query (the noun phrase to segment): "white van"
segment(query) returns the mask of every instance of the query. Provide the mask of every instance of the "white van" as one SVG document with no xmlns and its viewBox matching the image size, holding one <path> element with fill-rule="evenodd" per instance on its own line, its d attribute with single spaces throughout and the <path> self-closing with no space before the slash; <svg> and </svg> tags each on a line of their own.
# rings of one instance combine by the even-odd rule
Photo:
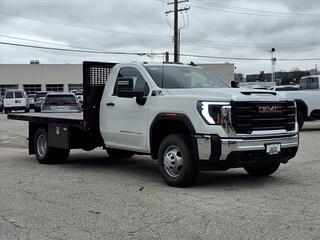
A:
<svg viewBox="0 0 320 240">
<path fill-rule="evenodd" d="M 29 112 L 29 108 L 28 99 L 26 93 L 22 90 L 17 89 L 11 90 L 11 89 L 6 91 L 5 97 L 3 101 L 4 103 L 4 109 L 5 113 L 11 112 L 13 110 L 24 110 L 25 112 Z"/>
</svg>

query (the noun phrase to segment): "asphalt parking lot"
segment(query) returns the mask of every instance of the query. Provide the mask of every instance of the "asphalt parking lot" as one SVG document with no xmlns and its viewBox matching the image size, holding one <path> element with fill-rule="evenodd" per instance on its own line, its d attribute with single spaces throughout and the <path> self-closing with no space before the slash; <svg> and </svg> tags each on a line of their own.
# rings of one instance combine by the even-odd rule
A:
<svg viewBox="0 0 320 240">
<path fill-rule="evenodd" d="M 72 151 L 69 163 L 57 165 L 39 165 L 34 156 L 29 156 L 26 149 L 27 123 L 16 121 L 6 120 L 6 115 L 0 113 L 0 239 L 130 239 L 303 239 L 320 239 L 320 122 L 308 122 L 300 135 L 300 147 L 297 157 L 281 167 L 273 176 L 264 179 L 250 177 L 241 169 L 232 170 L 225 172 L 202 172 L 196 184 L 189 188 L 179 189 L 166 186 L 158 174 L 156 162 L 145 156 L 137 156 L 132 159 L 116 160 L 109 159 L 103 150 L 96 150 L 92 152 Z"/>
</svg>

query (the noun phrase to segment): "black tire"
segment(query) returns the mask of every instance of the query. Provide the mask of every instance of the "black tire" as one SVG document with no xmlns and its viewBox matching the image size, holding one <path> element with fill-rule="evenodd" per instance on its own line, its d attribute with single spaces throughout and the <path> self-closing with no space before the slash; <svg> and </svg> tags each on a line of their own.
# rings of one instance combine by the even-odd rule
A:
<svg viewBox="0 0 320 240">
<path fill-rule="evenodd" d="M 161 143 L 159 148 L 158 155 L 158 163 L 159 171 L 161 175 L 164 180 L 169 186 L 178 187 L 187 187 L 193 184 L 196 180 L 199 174 L 199 169 L 198 164 L 194 158 L 190 147 L 191 143 L 187 136 L 180 134 L 173 134 L 164 138 Z M 182 159 L 180 163 L 182 162 L 181 166 L 177 168 L 178 162 L 178 158 Z M 168 160 L 170 161 L 165 160 L 166 155 Z"/>
<path fill-rule="evenodd" d="M 70 150 L 55 148 L 47 146 L 48 141 L 48 137 L 46 129 L 40 128 L 36 131 L 34 139 L 34 150 L 39 163 L 44 164 L 53 164 L 66 162 L 69 156 Z M 45 148 L 42 148 L 39 146 L 42 145 L 38 143 L 38 141 L 44 141 Z"/>
<path fill-rule="evenodd" d="M 4 112 L 6 115 L 8 112 L 8 111 L 5 107 Z"/>
<path fill-rule="evenodd" d="M 250 175 L 252 176 L 256 176 L 263 177 L 271 175 L 277 171 L 280 165 L 280 163 L 278 162 L 273 162 L 273 163 L 266 165 L 251 167 L 244 167 L 245 171 Z"/>
<path fill-rule="evenodd" d="M 29 108 L 26 108 L 25 111 L 26 113 L 30 112 Z"/>
<path fill-rule="evenodd" d="M 299 110 L 297 110 L 297 118 L 299 129 L 300 130 L 301 130 L 304 124 L 304 117 L 303 113 Z"/>
<path fill-rule="evenodd" d="M 109 156 L 114 159 L 127 158 L 131 158 L 134 154 L 134 153 L 129 151 L 116 149 L 110 148 L 108 148 L 106 149 Z"/>
</svg>

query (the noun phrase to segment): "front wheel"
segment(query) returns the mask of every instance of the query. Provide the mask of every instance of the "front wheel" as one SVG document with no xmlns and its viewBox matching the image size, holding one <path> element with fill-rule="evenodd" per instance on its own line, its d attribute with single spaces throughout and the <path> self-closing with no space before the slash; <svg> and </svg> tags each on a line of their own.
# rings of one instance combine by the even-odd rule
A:
<svg viewBox="0 0 320 240">
<path fill-rule="evenodd" d="M 275 162 L 267 165 L 258 166 L 248 167 L 244 167 L 245 171 L 250 175 L 254 176 L 258 176 L 262 177 L 264 176 L 268 176 L 276 172 L 278 169 L 281 163 Z"/>
<path fill-rule="evenodd" d="M 196 180 L 198 176 L 199 172 L 198 164 L 194 158 L 191 150 L 190 149 L 190 141 L 185 135 L 179 134 L 173 134 L 164 138 L 160 145 L 158 153 L 158 163 L 159 171 L 162 177 L 167 184 L 171 186 L 178 187 L 187 187 L 193 184 Z"/>
<path fill-rule="evenodd" d="M 70 150 L 51 147 L 48 146 L 48 136 L 47 132 L 44 128 L 40 128 L 36 131 L 34 139 L 34 148 L 36 156 L 40 164 L 51 164 L 66 162 L 69 156 Z"/>
</svg>

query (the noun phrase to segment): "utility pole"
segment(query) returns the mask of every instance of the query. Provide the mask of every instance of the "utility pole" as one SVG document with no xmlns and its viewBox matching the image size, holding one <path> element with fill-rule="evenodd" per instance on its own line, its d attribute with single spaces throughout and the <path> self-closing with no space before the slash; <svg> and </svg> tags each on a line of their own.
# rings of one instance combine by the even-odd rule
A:
<svg viewBox="0 0 320 240">
<path fill-rule="evenodd" d="M 190 9 L 190 7 L 186 7 L 179 9 L 179 4 L 182 3 L 189 2 L 189 0 L 184 0 L 178 1 L 180 0 L 174 0 L 173 2 L 169 2 L 166 4 L 170 5 L 174 4 L 174 10 L 166 11 L 165 14 L 167 15 L 171 13 L 174 13 L 174 62 L 180 62 L 180 37 L 179 20 L 178 13 L 183 11 L 187 11 L 186 12 Z"/>
<path fill-rule="evenodd" d="M 275 65 L 277 60 L 274 56 L 275 50 L 275 48 L 272 48 L 268 50 L 271 54 L 271 65 L 272 63 L 271 72 L 271 82 L 275 82 L 276 78 L 275 80 Z"/>
<path fill-rule="evenodd" d="M 174 62 L 179 62 L 179 37 L 178 30 L 179 32 L 178 20 L 179 22 L 178 13 L 178 0 L 174 0 Z"/>
</svg>

